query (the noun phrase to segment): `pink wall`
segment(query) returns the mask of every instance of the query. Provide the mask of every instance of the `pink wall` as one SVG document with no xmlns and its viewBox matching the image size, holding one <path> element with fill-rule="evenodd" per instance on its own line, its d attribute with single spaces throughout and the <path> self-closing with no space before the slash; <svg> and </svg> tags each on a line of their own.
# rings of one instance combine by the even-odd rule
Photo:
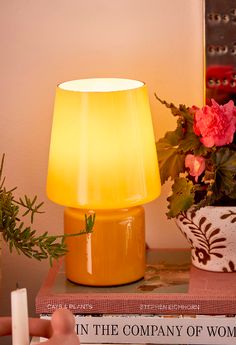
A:
<svg viewBox="0 0 236 345">
<path fill-rule="evenodd" d="M 155 133 L 157 138 L 175 125 L 171 115 L 156 102 L 153 92 L 158 92 L 160 97 L 177 103 L 201 104 L 203 99 L 203 52 L 202 29 L 202 1 L 187 0 L 43 0 L 2 0 L 0 6 L 0 40 L 1 44 L 0 65 L 1 71 L 0 94 L 1 118 L 1 151 L 6 153 L 5 171 L 8 187 L 17 185 L 19 194 L 38 195 L 39 199 L 44 200 L 46 213 L 38 218 L 36 225 L 39 232 L 47 230 L 52 233 L 62 233 L 62 208 L 48 201 L 45 194 L 45 186 L 47 167 L 47 162 L 55 87 L 59 82 L 77 78 L 106 76 L 136 78 L 145 81 L 149 88 Z M 146 206 L 147 230 L 147 243 L 153 247 L 182 247 L 187 245 L 174 223 L 166 220 L 166 197 L 170 187 L 164 187 L 160 199 Z M 4 269 L 5 293 L 14 288 L 17 279 L 21 285 L 30 287 L 32 296 L 31 305 L 41 279 L 48 268 L 48 263 L 39 263 L 14 255 L 10 255 L 4 247 Z M 8 300 L 1 307 L 3 312 L 7 312 Z"/>
</svg>

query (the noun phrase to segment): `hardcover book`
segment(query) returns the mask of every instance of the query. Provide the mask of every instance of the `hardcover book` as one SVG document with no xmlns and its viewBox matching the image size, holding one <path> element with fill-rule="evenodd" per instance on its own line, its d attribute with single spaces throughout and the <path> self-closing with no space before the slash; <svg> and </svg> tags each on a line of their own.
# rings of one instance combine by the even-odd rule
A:
<svg viewBox="0 0 236 345">
<path fill-rule="evenodd" d="M 118 315 L 110 315 L 104 314 L 100 316 L 88 314 L 84 315 L 75 315 L 76 331 L 82 344 L 89 343 L 97 344 L 106 343 L 111 343 L 116 344 L 121 343 L 140 344 L 144 343 L 155 344 L 205 344 L 224 345 L 228 344 L 232 345 L 235 341 L 236 335 L 236 316 L 212 316 L 206 315 L 182 316 L 138 315 L 134 314 Z M 47 319 L 51 319 L 51 315 L 43 315 L 40 318 Z"/>
<path fill-rule="evenodd" d="M 75 314 L 149 314 L 178 315 L 182 314 L 186 315 L 209 314 L 215 315 L 236 314 L 236 272 L 228 273 L 218 273 L 201 270 L 191 265 L 190 255 L 190 251 L 186 250 L 168 250 L 158 249 L 158 250 L 147 250 L 147 264 L 145 276 L 143 279 L 131 284 L 115 287 L 91 287 L 75 284 L 67 280 L 65 274 L 63 260 L 57 261 L 50 270 L 36 298 L 36 313 L 41 314 L 51 314 L 55 309 L 62 308 L 68 308 Z"/>
</svg>

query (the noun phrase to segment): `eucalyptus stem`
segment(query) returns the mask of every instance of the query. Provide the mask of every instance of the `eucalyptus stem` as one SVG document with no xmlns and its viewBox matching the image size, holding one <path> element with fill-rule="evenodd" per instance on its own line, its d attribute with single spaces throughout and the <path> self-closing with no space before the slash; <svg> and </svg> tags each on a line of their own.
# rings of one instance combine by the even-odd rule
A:
<svg viewBox="0 0 236 345">
<path fill-rule="evenodd" d="M 36 230 L 32 229 L 32 226 L 26 226 L 21 219 L 29 215 L 31 225 L 33 223 L 35 214 L 45 213 L 42 210 L 43 202 L 37 203 L 37 195 L 31 200 L 26 194 L 23 198 L 15 199 L 14 194 L 16 187 L 8 191 L 4 186 L 5 182 L 5 177 L 3 177 L 3 169 L 5 156 L 3 154 L 0 167 L 0 232 L 2 235 L 4 241 L 8 244 L 10 252 L 12 252 L 14 248 L 18 254 L 22 253 L 28 257 L 40 260 L 49 258 L 51 264 L 53 260 L 65 255 L 67 251 L 67 247 L 65 242 L 65 238 L 71 236 L 77 236 L 93 232 L 93 230 L 95 219 L 95 214 L 85 215 L 85 228 L 74 234 L 62 235 L 49 235 L 47 231 L 37 237 Z"/>
</svg>

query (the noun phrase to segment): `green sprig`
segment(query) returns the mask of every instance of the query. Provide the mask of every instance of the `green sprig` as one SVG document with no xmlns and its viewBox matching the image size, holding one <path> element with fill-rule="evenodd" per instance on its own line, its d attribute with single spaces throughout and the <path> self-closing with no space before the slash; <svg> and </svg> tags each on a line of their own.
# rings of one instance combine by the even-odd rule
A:
<svg viewBox="0 0 236 345">
<path fill-rule="evenodd" d="M 33 224 L 35 214 L 43 213 L 42 208 L 44 202 L 37 203 L 37 195 L 31 200 L 26 194 L 23 198 L 15 199 L 13 192 L 17 189 L 15 188 L 8 190 L 5 187 L 5 177 L 3 177 L 3 169 L 5 156 L 3 154 L 0 167 L 0 232 L 3 238 L 8 245 L 11 253 L 15 249 L 19 254 L 22 253 L 28 257 L 40 260 L 49 258 L 51 264 L 53 260 L 65 255 L 67 251 L 67 247 L 65 241 L 66 237 L 83 235 L 84 234 L 91 233 L 93 230 L 95 219 L 95 214 L 85 215 L 85 228 L 77 233 L 73 234 L 54 236 L 56 235 L 49 235 L 47 231 L 37 237 L 36 232 L 31 226 L 26 226 L 21 219 L 29 215 L 31 224 Z"/>
</svg>

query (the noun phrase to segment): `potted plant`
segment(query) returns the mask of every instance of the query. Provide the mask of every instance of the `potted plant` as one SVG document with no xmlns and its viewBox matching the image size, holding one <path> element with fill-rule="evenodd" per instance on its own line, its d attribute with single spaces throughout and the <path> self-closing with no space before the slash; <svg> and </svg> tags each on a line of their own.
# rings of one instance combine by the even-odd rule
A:
<svg viewBox="0 0 236 345">
<path fill-rule="evenodd" d="M 43 203 L 37 203 L 37 199 L 36 195 L 32 200 L 26 195 L 22 198 L 16 198 L 15 193 L 16 187 L 9 190 L 5 188 L 5 178 L 3 176 L 4 154 L 2 157 L 0 168 L 0 236 L 8 245 L 11 253 L 14 248 L 19 254 L 22 253 L 28 257 L 40 260 L 49 258 L 51 264 L 53 259 L 57 259 L 66 254 L 67 250 L 66 241 L 65 243 L 66 235 L 49 235 L 47 231 L 40 235 L 37 235 L 36 231 L 32 227 L 35 214 L 43 213 L 42 208 Z M 85 229 L 77 232 L 79 233 L 69 236 L 76 236 L 92 232 L 95 219 L 95 214 L 90 214 L 89 216 L 85 215 Z M 30 225 L 25 225 L 24 220 L 28 215 L 30 219 Z"/>
<path fill-rule="evenodd" d="M 232 100 L 226 104 L 220 105 L 212 99 L 211 104 L 200 108 L 195 106 L 189 107 L 182 105 L 176 106 L 172 103 L 168 103 L 162 100 L 156 95 L 157 100 L 170 109 L 177 120 L 177 126 L 175 130 L 167 132 L 157 143 L 157 151 L 162 185 L 168 180 L 173 181 L 171 194 L 168 198 L 168 218 L 175 218 L 177 224 L 190 243 L 193 264 L 200 268 L 215 271 L 236 271 L 236 137 L 236 108 Z"/>
</svg>

